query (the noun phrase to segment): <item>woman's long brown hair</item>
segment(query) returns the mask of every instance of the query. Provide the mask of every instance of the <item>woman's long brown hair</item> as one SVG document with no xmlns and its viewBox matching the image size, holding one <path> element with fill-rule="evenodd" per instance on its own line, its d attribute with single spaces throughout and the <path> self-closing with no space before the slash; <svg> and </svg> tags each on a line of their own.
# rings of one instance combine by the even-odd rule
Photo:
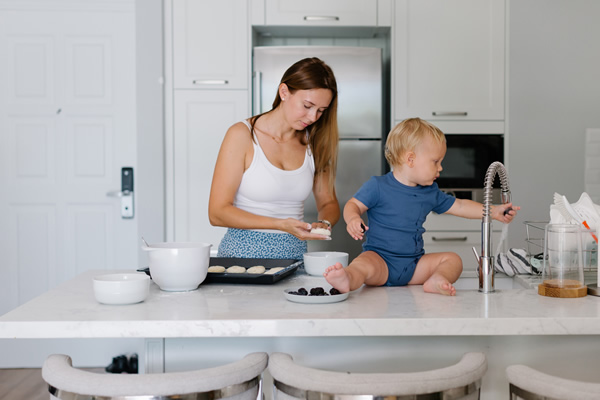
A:
<svg viewBox="0 0 600 400">
<path fill-rule="evenodd" d="M 318 174 L 328 174 L 329 180 L 329 191 L 333 194 L 337 164 L 337 155 L 339 136 L 337 120 L 337 84 L 332 69 L 317 57 L 303 59 L 292 65 L 284 74 L 280 83 L 285 83 L 292 94 L 297 90 L 328 89 L 332 92 L 332 100 L 328 107 L 317 121 L 308 127 L 308 143 L 315 159 L 315 180 Z M 251 118 L 252 135 L 257 120 L 263 115 L 277 108 L 281 103 L 281 98 L 277 92 L 271 110 Z M 301 135 L 301 141 L 306 144 L 305 136 Z"/>
</svg>

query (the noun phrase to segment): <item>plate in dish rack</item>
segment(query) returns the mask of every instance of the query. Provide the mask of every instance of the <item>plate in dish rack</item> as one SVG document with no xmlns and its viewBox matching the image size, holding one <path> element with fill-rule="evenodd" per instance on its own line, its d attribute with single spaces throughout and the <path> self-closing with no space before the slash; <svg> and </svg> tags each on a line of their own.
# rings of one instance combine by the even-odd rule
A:
<svg viewBox="0 0 600 400">
<path fill-rule="evenodd" d="M 289 293 L 298 290 L 296 289 L 284 289 L 284 295 L 287 300 L 292 302 L 308 304 L 321 304 L 334 303 L 343 301 L 347 299 L 350 293 L 343 293 L 335 295 L 320 296 L 298 295 Z M 327 288 L 324 288 L 327 292 L 331 287 Z"/>
</svg>

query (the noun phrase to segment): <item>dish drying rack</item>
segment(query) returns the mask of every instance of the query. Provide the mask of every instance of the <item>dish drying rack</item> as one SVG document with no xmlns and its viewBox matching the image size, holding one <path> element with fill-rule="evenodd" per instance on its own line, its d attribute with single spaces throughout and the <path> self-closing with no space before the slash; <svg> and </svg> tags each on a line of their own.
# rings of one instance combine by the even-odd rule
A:
<svg viewBox="0 0 600 400">
<path fill-rule="evenodd" d="M 526 228 L 526 234 L 527 252 L 529 256 L 529 262 L 533 265 L 539 265 L 540 274 L 543 267 L 543 259 L 545 236 L 545 228 L 549 221 L 524 221 Z M 583 254 L 584 272 L 598 271 L 598 247 L 595 242 L 592 247 L 588 247 L 583 250 Z"/>
</svg>

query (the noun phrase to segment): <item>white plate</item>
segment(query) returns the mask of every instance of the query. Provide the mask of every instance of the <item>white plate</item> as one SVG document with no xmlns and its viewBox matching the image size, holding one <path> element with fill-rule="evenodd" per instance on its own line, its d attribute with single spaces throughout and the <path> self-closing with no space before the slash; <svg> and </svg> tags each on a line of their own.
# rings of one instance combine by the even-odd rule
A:
<svg viewBox="0 0 600 400">
<path fill-rule="evenodd" d="M 298 288 L 294 289 L 289 288 L 284 290 L 284 295 L 287 300 L 294 302 L 308 304 L 322 304 L 339 302 L 343 301 L 347 299 L 350 293 L 344 293 L 336 295 L 321 296 L 297 295 L 288 293 L 290 292 L 297 291 Z M 329 292 L 331 288 L 323 287 L 325 291 Z M 306 289 L 310 292 L 310 289 Z"/>
</svg>

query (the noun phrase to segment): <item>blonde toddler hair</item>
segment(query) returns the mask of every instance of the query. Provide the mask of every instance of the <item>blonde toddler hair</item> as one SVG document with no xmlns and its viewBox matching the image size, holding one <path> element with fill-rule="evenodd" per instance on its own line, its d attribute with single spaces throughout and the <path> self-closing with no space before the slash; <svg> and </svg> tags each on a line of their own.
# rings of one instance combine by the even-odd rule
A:
<svg viewBox="0 0 600 400">
<path fill-rule="evenodd" d="M 442 131 L 434 125 L 426 121 L 419 118 L 409 118 L 397 124 L 389 133 L 386 141 L 385 152 L 385 157 L 391 167 L 402 165 L 402 157 L 406 152 L 415 151 L 416 147 L 428 136 L 432 137 L 435 141 L 441 144 L 445 143 L 446 139 Z"/>
</svg>

